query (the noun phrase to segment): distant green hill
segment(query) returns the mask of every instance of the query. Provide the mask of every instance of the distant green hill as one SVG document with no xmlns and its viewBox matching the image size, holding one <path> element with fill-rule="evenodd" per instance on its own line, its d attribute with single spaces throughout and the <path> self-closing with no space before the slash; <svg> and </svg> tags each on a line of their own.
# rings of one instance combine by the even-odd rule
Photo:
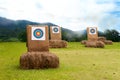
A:
<svg viewBox="0 0 120 80">
<path fill-rule="evenodd" d="M 3 41 L 11 41 L 11 38 L 17 40 L 17 39 L 19 35 L 20 34 L 25 31 L 27 25 L 48 25 L 48 27 L 57 25 L 55 24 L 47 22 L 49 23 L 41 23 L 33 22 L 25 20 L 18 20 L 14 21 L 16 20 L 11 20 L 6 18 L 0 17 L 0 40 Z M 76 37 L 76 32 L 73 31 L 68 29 L 62 28 L 62 36 L 64 40 L 70 41 L 74 41 L 75 39 L 72 38 L 75 37 Z"/>
<path fill-rule="evenodd" d="M 26 41 L 26 31 L 25 33 L 26 29 L 26 26 L 29 25 L 48 25 L 48 27 L 57 25 L 52 23 L 46 22 L 48 23 L 43 23 L 33 22 L 25 20 L 11 20 L 6 18 L 0 17 L 0 41 Z M 74 31 L 64 28 L 62 28 L 62 39 L 68 41 L 79 41 L 87 39 L 87 34 L 86 30 L 78 31 Z M 108 39 L 116 42 L 120 41 L 120 35 L 119 37 L 120 33 L 118 31 L 114 30 L 107 30 L 103 32 L 98 31 L 98 35 L 100 36 L 104 36 Z"/>
</svg>

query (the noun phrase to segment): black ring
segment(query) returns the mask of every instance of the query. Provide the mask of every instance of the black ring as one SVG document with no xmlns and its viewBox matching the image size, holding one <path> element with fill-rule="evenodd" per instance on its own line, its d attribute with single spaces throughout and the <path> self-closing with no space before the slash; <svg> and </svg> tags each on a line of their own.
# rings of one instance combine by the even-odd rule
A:
<svg viewBox="0 0 120 80">
<path fill-rule="evenodd" d="M 58 32 L 58 28 L 54 27 L 56 28 L 53 28 L 54 33 L 55 32 Z"/>
<path fill-rule="evenodd" d="M 92 33 L 95 33 L 95 29 L 90 29 L 91 34 Z"/>
</svg>

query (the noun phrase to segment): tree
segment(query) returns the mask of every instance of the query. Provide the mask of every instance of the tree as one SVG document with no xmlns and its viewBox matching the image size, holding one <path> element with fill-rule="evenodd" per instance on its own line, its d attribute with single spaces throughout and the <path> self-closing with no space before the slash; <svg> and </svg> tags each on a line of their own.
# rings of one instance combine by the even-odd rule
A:
<svg viewBox="0 0 120 80">
<path fill-rule="evenodd" d="M 26 30 L 25 30 L 18 35 L 18 39 L 23 42 L 26 42 L 27 41 L 27 37 Z"/>
<path fill-rule="evenodd" d="M 120 41 L 119 34 L 119 32 L 115 30 L 106 30 L 104 33 L 106 38 L 109 40 L 111 40 L 115 42 L 116 42 Z"/>
</svg>

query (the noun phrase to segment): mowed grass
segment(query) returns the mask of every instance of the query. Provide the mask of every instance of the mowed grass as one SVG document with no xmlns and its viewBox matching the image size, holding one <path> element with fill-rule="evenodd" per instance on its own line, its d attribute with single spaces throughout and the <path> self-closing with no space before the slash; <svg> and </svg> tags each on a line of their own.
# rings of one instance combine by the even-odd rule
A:
<svg viewBox="0 0 120 80">
<path fill-rule="evenodd" d="M 68 44 L 68 48 L 54 49 L 50 49 L 50 51 L 58 56 L 60 60 L 60 67 L 56 69 L 48 69 L 40 70 L 42 69 L 36 70 L 37 69 L 29 70 L 24 70 L 19 68 L 19 60 L 21 55 L 27 51 L 26 44 L 27 43 L 15 42 L 7 42 L 5 43 L 0 43 L 0 80 L 120 80 L 120 43 L 114 43 L 114 45 L 106 45 L 104 49 L 98 48 L 87 48 L 82 45 L 78 42 L 69 42 Z"/>
</svg>

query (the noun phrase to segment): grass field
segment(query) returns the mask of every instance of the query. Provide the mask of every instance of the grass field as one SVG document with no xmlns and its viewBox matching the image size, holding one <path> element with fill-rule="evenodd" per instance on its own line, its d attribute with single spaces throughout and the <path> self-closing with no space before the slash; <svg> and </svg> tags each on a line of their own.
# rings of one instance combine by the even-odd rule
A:
<svg viewBox="0 0 120 80">
<path fill-rule="evenodd" d="M 60 59 L 60 67 L 56 69 L 48 69 L 40 70 L 42 69 L 36 70 L 23 70 L 19 68 L 19 59 L 21 55 L 27 51 L 26 49 L 26 45 L 25 43 L 17 42 L 7 42 L 5 43 L 0 43 L 0 80 L 120 80 L 120 43 L 114 43 L 114 45 L 107 45 L 104 49 L 98 48 L 86 48 L 78 42 L 71 42 L 68 44 L 68 48 L 54 49 L 50 49 L 50 52 L 55 53 Z"/>
</svg>

